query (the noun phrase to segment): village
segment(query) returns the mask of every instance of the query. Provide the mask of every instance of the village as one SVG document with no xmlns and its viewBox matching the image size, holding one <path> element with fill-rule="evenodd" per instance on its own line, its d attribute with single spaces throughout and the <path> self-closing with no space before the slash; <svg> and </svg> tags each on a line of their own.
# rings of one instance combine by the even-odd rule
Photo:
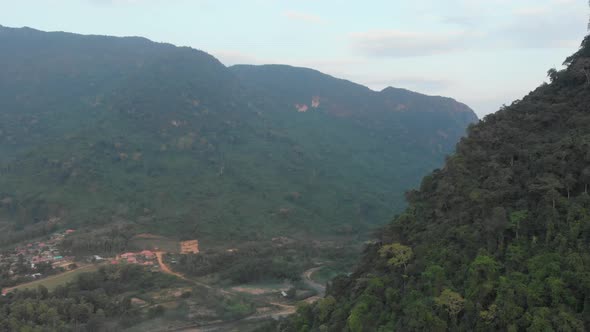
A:
<svg viewBox="0 0 590 332">
<path fill-rule="evenodd" d="M 44 273 L 54 270 L 67 270 L 73 268 L 75 264 L 73 257 L 67 257 L 63 256 L 58 247 L 59 244 L 66 236 L 75 232 L 75 230 L 70 229 L 62 232 L 52 234 L 48 240 L 33 242 L 24 245 L 16 247 L 12 250 L 0 252 L 0 266 L 3 271 L 7 271 L 8 275 L 13 279 L 39 278 L 43 277 Z"/>
<path fill-rule="evenodd" d="M 55 278 L 70 273 L 90 267 L 96 267 L 101 265 L 134 264 L 148 267 L 153 272 L 170 271 L 163 263 L 162 256 L 163 252 L 156 247 L 151 250 L 147 249 L 126 252 L 110 257 L 103 257 L 99 255 L 90 255 L 86 257 L 65 256 L 60 250 L 60 243 L 68 236 L 72 235 L 77 230 L 69 229 L 54 233 L 44 240 L 34 241 L 20 245 L 10 250 L 0 251 L 0 286 L 3 296 L 22 285 L 37 281 L 41 281 L 49 277 Z M 198 240 L 179 242 L 180 254 L 199 254 L 199 247 Z"/>
</svg>

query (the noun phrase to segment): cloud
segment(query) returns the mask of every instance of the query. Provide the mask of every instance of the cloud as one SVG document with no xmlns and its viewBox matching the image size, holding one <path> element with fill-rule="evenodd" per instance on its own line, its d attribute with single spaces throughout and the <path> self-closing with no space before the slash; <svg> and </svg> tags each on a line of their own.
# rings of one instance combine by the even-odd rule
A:
<svg viewBox="0 0 590 332">
<path fill-rule="evenodd" d="M 98 4 L 112 4 L 117 5 L 136 4 L 140 4 L 148 2 L 147 0 L 90 0 L 90 2 Z"/>
<path fill-rule="evenodd" d="M 173 1 L 159 0 L 86 0 L 89 2 L 98 5 L 113 5 L 117 6 L 119 5 L 123 6 L 128 5 L 156 5 L 169 4 Z M 205 0 L 198 0 L 201 2 L 205 2 Z"/>
<path fill-rule="evenodd" d="M 400 88 L 405 88 L 414 91 L 431 94 L 439 94 L 443 91 L 447 91 L 455 85 L 455 82 L 449 79 L 429 78 L 416 75 L 417 76 L 399 76 L 394 73 L 388 75 L 387 73 L 377 74 L 372 74 L 360 73 L 357 75 L 351 75 L 349 72 L 348 76 L 353 81 L 365 85 L 373 90 L 378 91 L 390 86 Z"/>
<path fill-rule="evenodd" d="M 471 28 L 477 26 L 477 19 L 471 16 L 464 16 L 456 15 L 454 16 L 448 16 L 440 18 L 441 23 L 449 25 L 453 25 L 458 26 L 462 28 Z"/>
<path fill-rule="evenodd" d="M 274 61 L 243 52 L 234 50 L 216 50 L 211 53 L 220 60 L 224 65 L 229 66 L 239 64 L 252 64 L 256 65 L 274 63 L 276 62 Z"/>
<path fill-rule="evenodd" d="M 453 85 L 453 82 L 449 80 L 439 79 L 416 78 L 414 77 L 407 77 L 403 78 L 395 78 L 388 80 L 382 80 L 384 86 L 390 86 L 407 88 L 412 90 L 429 91 L 438 91 L 442 90 L 447 89 Z"/>
<path fill-rule="evenodd" d="M 507 23 L 500 27 L 494 34 L 500 46 L 515 48 L 537 48 L 541 49 L 556 48 L 572 48 L 578 46 L 580 41 L 584 35 L 588 17 L 585 6 L 579 7 L 570 4 L 571 0 L 553 0 L 554 3 L 561 3 L 562 6 L 551 5 L 553 6 L 531 6 L 519 8 L 514 11 L 512 19 Z M 572 34 L 571 31 L 579 31 L 579 34 Z"/>
<path fill-rule="evenodd" d="M 373 56 L 400 57 L 428 56 L 449 53 L 460 49 L 464 49 L 467 45 L 466 41 L 473 37 L 467 33 L 459 31 L 443 33 L 429 33 L 395 30 L 384 30 L 382 31 L 372 31 L 359 33 L 355 33 L 351 35 L 353 47 L 364 54 Z"/>
<path fill-rule="evenodd" d="M 353 49 L 359 53 L 370 56 L 399 58 L 440 55 L 464 51 L 479 51 L 486 52 L 500 50 L 576 48 L 586 32 L 587 18 L 587 4 L 573 0 L 547 0 L 541 3 L 525 2 L 496 12 L 481 10 L 474 11 L 472 15 L 440 16 L 433 15 L 435 23 L 442 23 L 442 31 L 422 32 L 407 30 L 393 30 L 369 31 L 353 33 L 349 37 Z M 502 0 L 497 0 L 498 5 L 507 3 Z"/>
<path fill-rule="evenodd" d="M 316 24 L 325 23 L 324 19 L 319 16 L 312 14 L 295 11 L 287 11 L 283 13 L 283 17 L 284 16 L 291 20 L 303 22 L 308 23 L 312 23 Z"/>
</svg>

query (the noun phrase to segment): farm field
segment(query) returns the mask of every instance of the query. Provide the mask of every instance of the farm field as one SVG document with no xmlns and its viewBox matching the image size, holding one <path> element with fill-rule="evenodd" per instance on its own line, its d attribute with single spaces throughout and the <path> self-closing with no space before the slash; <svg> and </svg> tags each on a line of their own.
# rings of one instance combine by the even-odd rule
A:
<svg viewBox="0 0 590 332">
<path fill-rule="evenodd" d="M 34 289 L 41 285 L 42 285 L 51 291 L 59 285 L 63 285 L 72 280 L 82 273 L 93 272 L 98 270 L 99 265 L 85 265 L 70 271 L 31 282 L 6 289 L 5 291 L 30 289 Z"/>
</svg>

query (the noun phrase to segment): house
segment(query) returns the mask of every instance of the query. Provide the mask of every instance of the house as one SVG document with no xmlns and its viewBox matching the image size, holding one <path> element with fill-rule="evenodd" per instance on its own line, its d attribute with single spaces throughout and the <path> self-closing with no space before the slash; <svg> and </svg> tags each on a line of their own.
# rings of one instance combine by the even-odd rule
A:
<svg viewBox="0 0 590 332">
<path fill-rule="evenodd" d="M 198 254 L 199 252 L 199 244 L 198 240 L 191 240 L 187 241 L 182 241 L 181 244 L 181 254 L 191 254 L 189 253 Z"/>
<path fill-rule="evenodd" d="M 129 252 L 127 253 L 121 254 L 120 257 L 124 259 L 127 259 L 133 257 L 134 259 L 136 254 L 131 252 Z"/>
<path fill-rule="evenodd" d="M 298 112 L 304 113 L 308 111 L 309 107 L 305 104 L 296 104 L 295 107 L 296 108 Z"/>
<path fill-rule="evenodd" d="M 152 259 L 156 256 L 155 255 L 152 251 L 148 250 L 145 250 L 140 252 L 140 255 L 144 256 L 147 259 Z"/>
<path fill-rule="evenodd" d="M 314 96 L 312 99 L 312 108 L 318 108 L 320 105 L 320 97 L 318 96 Z"/>
</svg>

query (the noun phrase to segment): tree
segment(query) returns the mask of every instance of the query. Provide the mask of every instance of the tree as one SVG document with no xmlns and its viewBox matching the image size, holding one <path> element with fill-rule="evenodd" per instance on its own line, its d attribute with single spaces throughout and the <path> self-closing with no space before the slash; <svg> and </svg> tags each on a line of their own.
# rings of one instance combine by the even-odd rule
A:
<svg viewBox="0 0 590 332">
<path fill-rule="evenodd" d="M 585 188 L 584 191 L 587 195 L 588 193 L 588 187 L 590 183 L 590 167 L 587 167 L 582 170 L 581 179 L 584 183 Z"/>
<path fill-rule="evenodd" d="M 519 231 L 521 227 L 521 223 L 528 218 L 528 211 L 526 210 L 518 210 L 520 211 L 515 211 L 510 214 L 510 224 L 511 228 L 515 230 L 516 240 L 520 239 L 519 238 Z"/>
<path fill-rule="evenodd" d="M 337 302 L 335 298 L 332 296 L 327 296 L 326 298 L 322 299 L 317 302 L 317 306 L 314 309 L 314 314 L 316 314 L 320 322 L 326 322 L 328 319 L 330 315 L 336 306 Z"/>
<path fill-rule="evenodd" d="M 558 71 L 554 68 L 552 68 L 548 70 L 547 75 L 552 83 L 556 81 L 558 77 Z"/>
<path fill-rule="evenodd" d="M 422 274 L 421 277 L 424 282 L 425 288 L 428 294 L 433 295 L 439 294 L 445 282 L 445 272 L 444 268 L 438 265 L 429 265 Z"/>
<path fill-rule="evenodd" d="M 465 301 L 463 297 L 458 293 L 447 288 L 442 291 L 441 295 L 435 298 L 435 304 L 445 309 L 454 324 L 456 323 L 457 316 L 463 309 Z"/>
<path fill-rule="evenodd" d="M 548 199 L 551 203 L 554 210 L 556 207 L 556 200 L 559 196 L 559 190 L 563 189 L 564 187 L 557 176 L 553 174 L 548 173 L 540 177 L 530 186 L 530 190 L 535 193 L 536 193 L 542 197 Z"/>
<path fill-rule="evenodd" d="M 392 243 L 394 244 L 384 245 L 379 249 L 379 253 L 381 257 L 387 259 L 387 264 L 393 267 L 398 268 L 403 266 L 405 272 L 408 263 L 411 259 L 413 255 L 412 249 L 399 243 Z"/>
</svg>

